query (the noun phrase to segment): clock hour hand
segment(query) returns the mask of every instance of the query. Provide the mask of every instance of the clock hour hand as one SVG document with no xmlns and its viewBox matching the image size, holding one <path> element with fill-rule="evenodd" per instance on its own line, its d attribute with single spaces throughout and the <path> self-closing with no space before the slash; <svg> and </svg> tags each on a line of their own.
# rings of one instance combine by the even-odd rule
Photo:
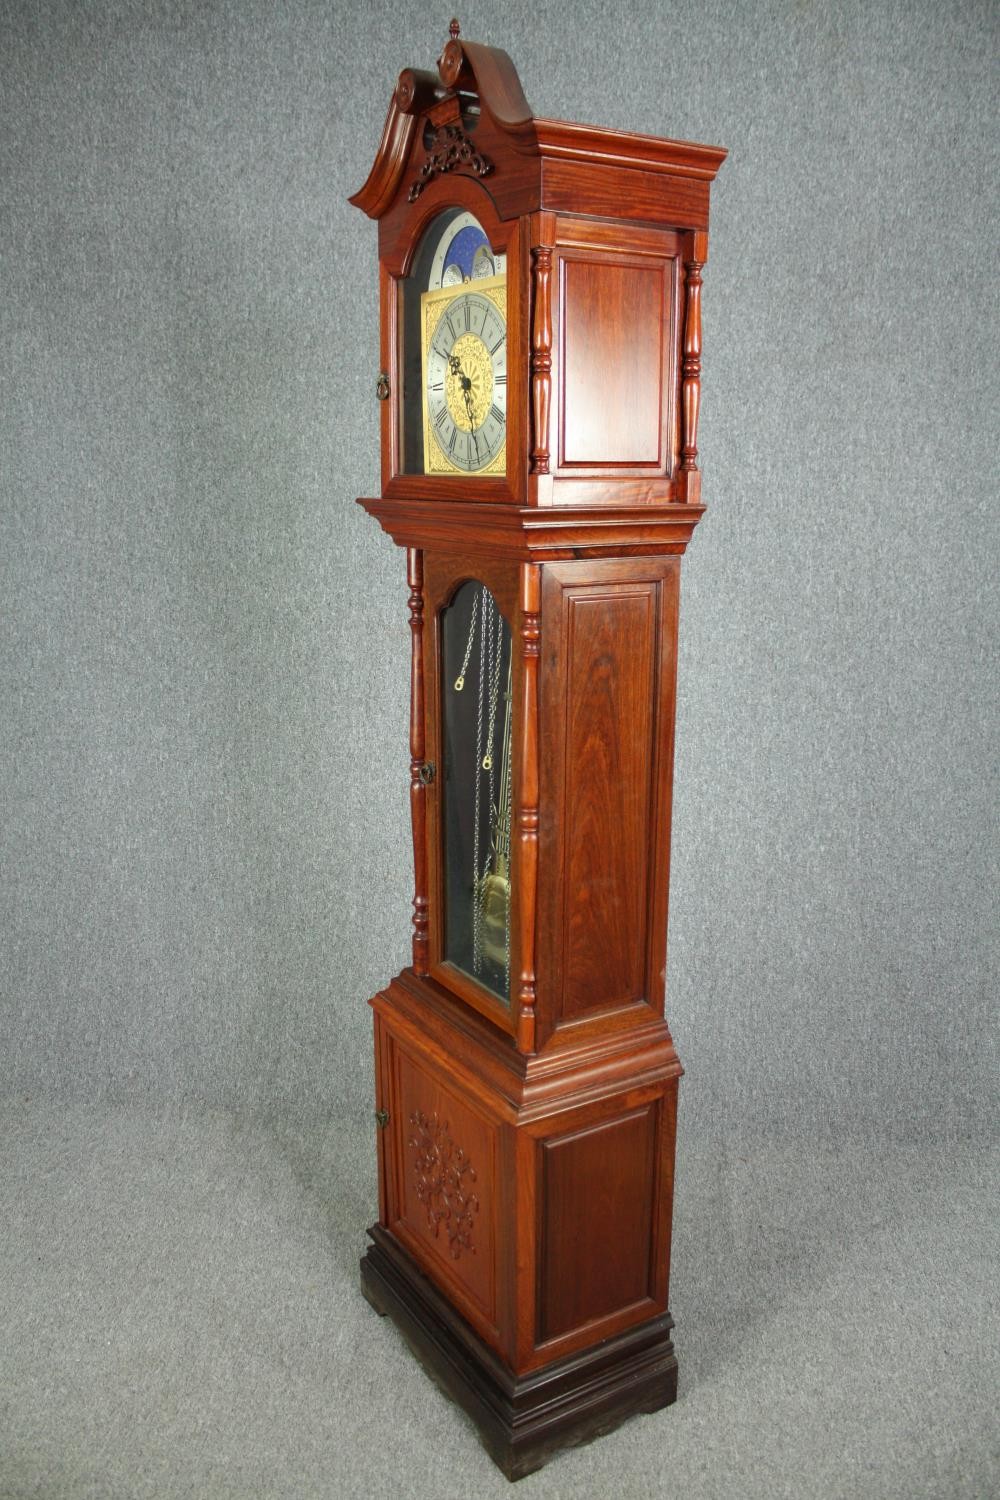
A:
<svg viewBox="0 0 1000 1500">
<path fill-rule="evenodd" d="M 462 369 L 460 361 L 457 356 L 453 355 L 449 357 L 449 362 L 452 373 L 459 376 L 463 392 L 467 394 L 471 390 L 472 386 L 471 380 Z"/>
<path fill-rule="evenodd" d="M 478 459 L 478 442 L 475 437 L 475 419 L 471 393 L 472 389 L 472 380 L 464 373 L 458 356 L 453 355 L 449 357 L 449 364 L 452 374 L 458 376 L 470 425 L 470 434 L 473 438 Z"/>
</svg>

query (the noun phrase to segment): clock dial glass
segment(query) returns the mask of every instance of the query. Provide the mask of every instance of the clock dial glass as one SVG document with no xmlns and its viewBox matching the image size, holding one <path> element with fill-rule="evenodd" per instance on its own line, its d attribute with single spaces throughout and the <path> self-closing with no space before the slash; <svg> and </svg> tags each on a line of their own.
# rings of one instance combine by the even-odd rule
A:
<svg viewBox="0 0 1000 1500">
<path fill-rule="evenodd" d="M 403 473 L 449 475 L 502 475 L 506 473 L 506 256 L 493 248 L 483 227 L 471 213 L 456 209 L 437 215 L 423 235 L 406 277 L 400 282 L 399 345 L 396 397 L 399 415 L 399 466 Z"/>
<path fill-rule="evenodd" d="M 445 909 L 445 958 L 507 1004 L 510 996 L 510 924 L 511 902 L 510 857 L 512 746 L 511 735 L 511 632 L 489 589 L 474 580 L 462 585 L 442 615 L 442 776 Z"/>
<path fill-rule="evenodd" d="M 423 296 L 425 412 L 424 464 L 426 473 L 505 473 L 507 389 L 506 287 L 501 277 L 483 278 L 454 291 L 446 287 Z"/>
</svg>

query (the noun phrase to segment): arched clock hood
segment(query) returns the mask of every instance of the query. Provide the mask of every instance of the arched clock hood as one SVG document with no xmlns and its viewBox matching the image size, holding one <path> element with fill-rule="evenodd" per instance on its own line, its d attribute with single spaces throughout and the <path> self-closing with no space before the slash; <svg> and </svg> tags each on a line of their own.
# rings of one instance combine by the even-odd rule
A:
<svg viewBox="0 0 1000 1500">
<path fill-rule="evenodd" d="M 592 177 L 596 164 L 606 168 L 608 204 L 614 199 L 614 213 L 694 229 L 707 229 L 709 187 L 727 153 L 722 148 L 534 117 L 515 68 L 506 51 L 461 39 L 455 21 L 434 73 L 407 67 L 398 75 L 375 160 L 364 186 L 348 200 L 377 221 L 404 211 L 435 181 L 451 174 L 479 179 L 502 218 L 569 205 L 579 209 L 578 178 L 583 169 Z M 641 189 L 629 214 L 630 189 Z"/>
</svg>

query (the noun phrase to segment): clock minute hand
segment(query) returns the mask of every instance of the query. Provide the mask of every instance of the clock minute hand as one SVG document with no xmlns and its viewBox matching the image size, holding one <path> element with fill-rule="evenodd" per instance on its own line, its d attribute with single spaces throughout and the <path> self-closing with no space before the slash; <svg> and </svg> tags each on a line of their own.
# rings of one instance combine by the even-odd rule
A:
<svg viewBox="0 0 1000 1500">
<path fill-rule="evenodd" d="M 480 459 L 478 440 L 475 429 L 475 420 L 470 391 L 464 391 L 465 401 L 468 417 L 470 424 L 470 437 L 475 448 L 476 458 L 478 464 Z"/>
</svg>

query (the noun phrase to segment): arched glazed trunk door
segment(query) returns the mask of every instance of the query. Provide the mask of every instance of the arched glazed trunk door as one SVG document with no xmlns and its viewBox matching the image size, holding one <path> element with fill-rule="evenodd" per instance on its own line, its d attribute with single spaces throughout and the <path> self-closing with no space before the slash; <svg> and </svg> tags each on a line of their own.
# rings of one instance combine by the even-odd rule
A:
<svg viewBox="0 0 1000 1500">
<path fill-rule="evenodd" d="M 511 991 L 511 799 L 512 743 L 511 630 L 489 588 L 473 579 L 461 585 L 441 614 L 442 848 L 444 864 L 443 958 L 508 1005 Z"/>
</svg>

